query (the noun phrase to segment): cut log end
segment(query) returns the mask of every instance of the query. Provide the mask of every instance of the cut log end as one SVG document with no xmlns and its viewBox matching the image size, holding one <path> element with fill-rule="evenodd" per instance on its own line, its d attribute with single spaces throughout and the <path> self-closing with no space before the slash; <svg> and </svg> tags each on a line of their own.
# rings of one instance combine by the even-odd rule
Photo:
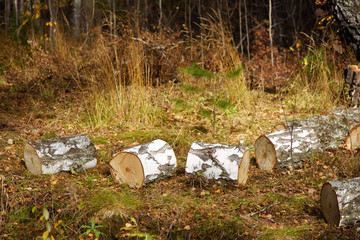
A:
<svg viewBox="0 0 360 240">
<path fill-rule="evenodd" d="M 345 146 L 351 150 L 352 151 L 356 150 L 356 149 L 360 148 L 360 124 L 357 125 L 351 129 L 349 135 L 346 137 L 345 142 Z"/>
<path fill-rule="evenodd" d="M 255 145 L 255 153 L 256 161 L 258 166 L 261 170 L 270 171 L 274 169 L 277 163 L 277 159 L 276 152 L 275 148 L 273 144 L 265 135 L 262 135 L 256 140 Z"/>
<path fill-rule="evenodd" d="M 237 183 L 238 185 L 242 185 L 246 184 L 246 182 L 248 178 L 248 173 L 250 162 L 250 156 L 251 154 L 249 149 L 246 149 L 244 153 L 240 164 L 239 165 L 238 172 L 238 176 Z"/>
<path fill-rule="evenodd" d="M 334 190 L 331 185 L 332 184 L 326 183 L 325 183 L 322 188 L 321 195 L 321 207 L 323 214 L 325 218 L 328 223 L 335 226 L 339 226 L 340 218 L 340 212 L 339 210 L 337 196 Z"/>
<path fill-rule="evenodd" d="M 27 143 L 24 148 L 24 156 L 25 164 L 28 170 L 33 174 L 37 175 L 41 175 L 42 173 L 42 162 L 37 153 L 34 147 L 34 146 L 29 143 Z"/>
<path fill-rule="evenodd" d="M 143 186 L 145 179 L 144 170 L 140 159 L 134 154 L 126 152 L 121 152 L 114 157 L 110 162 L 110 169 L 112 174 L 116 181 L 123 183 L 133 188 L 140 188 Z"/>
</svg>

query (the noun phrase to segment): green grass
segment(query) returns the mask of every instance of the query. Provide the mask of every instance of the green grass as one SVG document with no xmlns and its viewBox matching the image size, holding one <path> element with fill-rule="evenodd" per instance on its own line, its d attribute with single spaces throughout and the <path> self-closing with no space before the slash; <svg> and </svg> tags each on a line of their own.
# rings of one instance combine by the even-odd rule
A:
<svg viewBox="0 0 360 240">
<path fill-rule="evenodd" d="M 210 117 L 212 115 L 212 111 L 211 110 L 203 109 L 205 108 L 200 108 L 199 113 L 200 115 L 206 117 Z"/>
<path fill-rule="evenodd" d="M 202 92 L 202 91 L 200 87 L 187 84 L 180 84 L 179 86 L 181 87 L 179 88 L 185 92 L 190 93 L 197 93 Z"/>
<path fill-rule="evenodd" d="M 142 207 L 142 202 L 133 195 L 128 188 L 124 188 L 124 192 L 114 192 L 111 190 L 98 190 L 92 193 L 86 201 L 85 204 L 88 208 L 94 211 L 98 211 L 105 208 L 108 210 L 120 210 L 124 209 L 129 210 L 133 210 Z"/>
<path fill-rule="evenodd" d="M 91 142 L 95 144 L 102 144 L 106 145 L 110 143 L 108 140 L 103 137 L 94 137 L 96 138 L 91 138 Z"/>
<path fill-rule="evenodd" d="M 259 237 L 259 239 L 265 240 L 286 239 L 305 239 L 309 236 L 309 232 L 312 231 L 312 227 L 307 225 L 300 225 L 302 226 L 291 227 L 287 227 L 280 229 L 273 229 L 265 230 Z"/>
<path fill-rule="evenodd" d="M 208 78 L 212 78 L 216 75 L 215 74 L 205 69 L 200 67 L 195 63 L 192 64 L 192 65 L 186 68 L 180 68 L 180 72 L 182 72 L 188 75 L 199 78 L 202 77 Z"/>
</svg>

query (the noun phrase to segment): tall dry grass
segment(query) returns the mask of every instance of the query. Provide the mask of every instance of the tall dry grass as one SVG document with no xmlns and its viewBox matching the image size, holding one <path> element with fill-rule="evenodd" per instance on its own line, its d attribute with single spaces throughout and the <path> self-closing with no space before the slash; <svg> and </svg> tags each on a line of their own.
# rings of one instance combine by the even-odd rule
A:
<svg viewBox="0 0 360 240">
<path fill-rule="evenodd" d="M 325 43 L 317 47 L 309 47 L 306 55 L 302 58 L 300 71 L 295 74 L 293 87 L 294 93 L 292 96 L 294 100 L 293 104 L 300 110 L 311 112 L 321 112 L 328 109 L 332 109 L 345 102 L 345 97 L 343 93 L 343 86 L 344 82 L 342 70 L 337 63 L 339 63 L 338 54 Z M 333 41 L 329 41 L 330 44 Z"/>
<path fill-rule="evenodd" d="M 224 20 L 218 12 L 213 11 L 213 14 L 202 20 L 200 25 L 202 36 L 195 40 L 195 47 L 199 50 L 196 52 L 204 52 L 204 59 L 202 59 L 205 67 L 216 73 L 215 81 L 218 89 L 218 93 L 226 97 L 230 101 L 234 103 L 240 111 L 249 110 L 254 100 L 247 85 L 246 78 L 246 65 L 239 53 L 236 47 L 235 41 L 230 29 L 230 24 Z"/>
<path fill-rule="evenodd" d="M 94 64 L 97 68 L 87 72 L 91 79 L 89 100 L 88 117 L 91 126 L 96 127 L 115 123 L 123 126 L 140 127 L 152 125 L 161 123 L 162 114 L 153 94 L 151 74 L 152 70 L 149 65 L 147 60 L 144 56 L 145 49 L 143 44 L 135 40 L 130 35 L 123 37 L 115 37 L 111 42 L 103 36 L 98 38 L 93 50 L 93 56 Z"/>
</svg>

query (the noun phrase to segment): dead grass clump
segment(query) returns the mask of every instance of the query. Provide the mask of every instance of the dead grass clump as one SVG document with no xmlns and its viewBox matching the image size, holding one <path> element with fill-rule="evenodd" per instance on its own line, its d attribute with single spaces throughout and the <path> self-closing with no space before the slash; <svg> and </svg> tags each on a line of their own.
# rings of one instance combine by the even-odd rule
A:
<svg viewBox="0 0 360 240">
<path fill-rule="evenodd" d="M 301 69 L 294 77 L 294 82 L 293 89 L 295 93 L 293 96 L 296 100 L 298 108 L 303 111 L 311 111 L 312 113 L 319 112 L 329 109 L 333 109 L 340 104 L 344 103 L 346 99 L 343 94 L 343 85 L 344 83 L 342 66 L 338 64 L 341 56 L 327 43 L 323 43 L 320 47 L 309 46 L 308 51 L 301 61 Z"/>
</svg>

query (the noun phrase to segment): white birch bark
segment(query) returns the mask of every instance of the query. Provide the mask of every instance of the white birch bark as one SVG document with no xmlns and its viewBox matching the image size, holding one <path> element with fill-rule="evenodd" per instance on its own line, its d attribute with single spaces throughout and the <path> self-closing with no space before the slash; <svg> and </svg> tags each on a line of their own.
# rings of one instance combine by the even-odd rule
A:
<svg viewBox="0 0 360 240">
<path fill-rule="evenodd" d="M 321 208 L 325 218 L 327 222 L 332 225 L 339 226 L 360 226 L 360 177 L 346 180 L 336 180 L 330 181 L 324 184 L 322 188 L 321 195 Z"/>
<path fill-rule="evenodd" d="M 96 150 L 93 144 L 86 135 L 76 135 L 67 137 L 52 139 L 48 139 L 29 142 L 24 146 L 24 158 L 27 169 L 32 173 L 37 175 L 44 174 L 53 174 L 62 171 L 70 171 L 81 172 L 87 169 L 95 167 L 97 162 L 96 155 Z"/>
<path fill-rule="evenodd" d="M 267 171 L 271 171 L 275 168 L 293 168 L 300 167 L 304 161 L 311 155 L 322 150 L 320 143 L 320 141 L 317 136 L 311 128 L 299 127 L 300 128 L 287 129 L 265 135 L 261 135 L 255 142 L 255 154 L 257 163 L 260 169 Z"/>
<path fill-rule="evenodd" d="M 250 151 L 245 146 L 233 146 L 218 144 L 212 144 L 196 141 L 191 146 L 187 159 L 185 172 L 189 174 L 194 174 L 201 171 L 201 174 L 208 179 L 222 179 L 235 181 L 239 184 L 245 184 L 247 179 L 250 159 Z"/>
<path fill-rule="evenodd" d="M 323 149 L 326 150 L 336 149 L 340 147 L 345 147 L 354 150 L 360 147 L 360 135 L 359 131 L 360 117 L 360 109 L 346 109 L 338 108 L 334 110 L 326 113 L 322 115 L 318 115 L 303 119 L 294 120 L 283 122 L 282 123 L 286 128 L 295 127 L 301 127 L 312 128 L 315 133 L 320 141 Z"/>
<path fill-rule="evenodd" d="M 162 140 L 158 139 L 151 142 L 127 149 L 115 155 L 110 162 L 111 170 L 113 176 L 119 183 L 123 183 L 135 188 L 139 188 L 146 184 L 158 179 L 161 179 L 173 176 L 175 172 L 177 164 L 175 154 L 170 145 Z"/>
</svg>

